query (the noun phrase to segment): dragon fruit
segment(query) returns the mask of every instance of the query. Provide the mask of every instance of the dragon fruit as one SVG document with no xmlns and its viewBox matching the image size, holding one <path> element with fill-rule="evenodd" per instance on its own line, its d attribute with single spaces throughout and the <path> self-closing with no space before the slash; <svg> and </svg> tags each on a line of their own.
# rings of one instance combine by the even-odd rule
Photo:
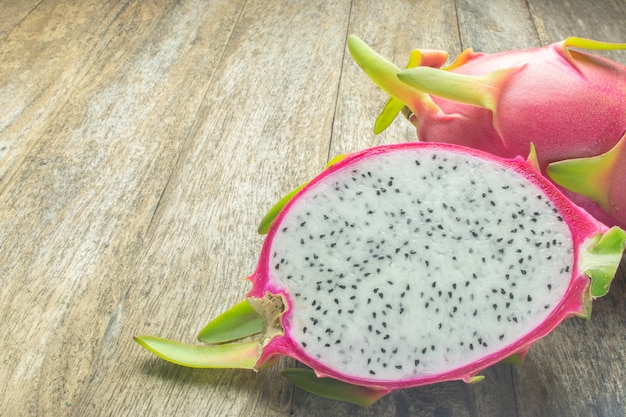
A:
<svg viewBox="0 0 626 417">
<path fill-rule="evenodd" d="M 468 49 L 447 67 L 442 67 L 447 59 L 446 51 L 414 50 L 406 70 L 401 70 L 377 54 L 358 38 L 351 35 L 348 45 L 354 59 L 383 90 L 392 96 L 375 124 L 375 132 L 382 132 L 401 110 L 417 128 L 417 137 L 422 141 L 455 143 L 483 150 L 499 156 L 511 158 L 525 153 L 530 143 L 536 145 L 540 169 L 565 190 L 567 196 L 606 224 L 626 226 L 626 137 L 626 66 L 598 56 L 575 50 L 571 48 L 605 50 L 626 49 L 626 44 L 613 44 L 578 38 L 572 38 L 540 48 L 502 52 L 493 54 L 475 53 Z"/>
<path fill-rule="evenodd" d="M 592 299 L 606 294 L 626 244 L 626 233 L 618 227 L 609 228 L 576 206 L 538 172 L 533 151 L 528 159 L 503 159 L 484 152 L 455 145 L 418 142 L 372 148 L 333 160 L 316 178 L 285 196 L 268 214 L 258 229 L 266 235 L 256 270 L 249 278 L 253 285 L 245 300 L 211 321 L 198 335 L 205 345 L 190 345 L 152 336 L 135 337 L 138 344 L 168 361 L 191 367 L 259 369 L 284 354 L 310 367 L 285 370 L 284 375 L 301 387 L 316 394 L 367 405 L 395 389 L 452 380 L 479 381 L 481 370 L 504 359 L 521 359 L 532 344 L 570 315 L 589 317 Z"/>
</svg>

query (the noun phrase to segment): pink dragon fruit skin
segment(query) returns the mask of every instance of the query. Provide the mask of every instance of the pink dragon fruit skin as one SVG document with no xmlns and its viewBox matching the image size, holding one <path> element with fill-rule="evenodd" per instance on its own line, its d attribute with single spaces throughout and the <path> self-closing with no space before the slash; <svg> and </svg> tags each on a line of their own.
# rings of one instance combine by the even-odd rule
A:
<svg viewBox="0 0 626 417">
<path fill-rule="evenodd" d="M 270 225 L 255 272 L 248 278 L 253 286 L 244 303 L 239 304 L 210 323 L 199 335 L 199 339 L 210 344 L 202 346 L 193 346 L 149 336 L 135 338 L 142 346 L 166 360 L 185 366 L 215 368 L 231 367 L 257 370 L 272 363 L 281 355 L 292 357 L 310 367 L 312 371 L 300 369 L 286 370 L 285 375 L 299 386 L 314 393 L 353 402 L 362 405 L 369 405 L 392 390 L 451 380 L 461 380 L 474 383 L 481 379 L 477 372 L 495 363 L 513 357 L 523 357 L 534 342 L 547 334 L 563 320 L 573 315 L 589 317 L 592 298 L 606 294 L 626 244 L 626 233 L 617 227 L 609 228 L 572 203 L 555 187 L 539 174 L 537 162 L 533 152 L 527 161 L 520 158 L 504 159 L 480 151 L 451 144 L 416 142 L 377 147 L 336 159 L 319 175 L 283 200 L 272 210 L 264 221 Z M 474 300 L 474 292 L 460 287 L 470 288 L 470 280 L 464 278 L 458 282 L 447 282 L 447 276 L 462 274 L 473 269 L 472 262 L 478 262 L 474 267 L 486 268 L 503 266 L 503 274 L 484 279 L 478 288 L 499 285 L 498 296 L 495 288 L 483 296 L 490 300 L 487 309 L 494 311 L 511 302 L 531 302 L 531 294 L 514 298 L 512 292 L 500 300 L 504 276 L 509 280 L 509 272 L 516 266 L 531 262 L 531 251 L 534 257 L 541 256 L 540 267 L 527 275 L 526 267 L 519 266 L 521 272 L 511 272 L 522 280 L 510 288 L 522 288 L 529 279 L 543 288 L 547 282 L 548 292 L 544 288 L 532 294 L 533 299 L 540 294 L 557 290 L 549 297 L 558 297 L 551 301 L 542 300 L 537 308 L 547 311 L 535 323 L 513 331 L 514 336 L 503 334 L 497 338 L 485 336 L 484 345 L 486 353 L 475 353 L 471 343 L 456 353 L 461 359 L 447 359 L 444 363 L 440 358 L 447 355 L 454 356 L 455 352 L 449 348 L 445 354 L 433 354 L 434 360 L 423 349 L 421 357 L 416 346 L 411 353 L 412 340 L 404 336 L 405 332 L 399 331 L 400 335 L 373 336 L 371 324 L 376 324 L 376 311 L 380 314 L 381 310 L 369 310 L 370 299 L 365 303 L 364 295 L 375 286 L 373 293 L 383 300 L 383 290 L 387 295 L 386 301 L 390 318 L 394 314 L 402 316 L 404 310 L 417 314 L 411 304 L 417 305 L 424 292 L 433 291 L 436 286 L 448 285 L 443 296 L 447 300 L 458 299 L 458 311 L 466 311 L 461 306 L 463 298 Z M 407 346 L 397 346 L 393 353 L 386 352 L 386 360 L 393 361 L 396 369 L 380 377 L 357 364 L 367 356 L 365 344 L 358 342 L 368 328 L 372 339 L 371 344 L 378 353 L 377 341 L 381 343 L 381 351 L 385 352 L 386 344 L 395 341 Z M 483 203 L 490 210 L 497 206 L 502 208 L 507 218 L 478 226 L 484 209 L 471 209 L 478 217 L 473 214 L 465 220 L 461 214 L 462 206 L 452 207 L 456 202 L 473 201 L 480 198 L 482 188 Z M 455 176 L 473 186 L 453 185 L 460 190 L 452 190 L 450 199 L 439 200 L 436 195 L 431 196 L 430 191 L 421 194 L 413 189 L 419 182 L 433 182 L 439 194 L 450 185 L 449 175 Z M 437 261 L 440 249 L 446 252 L 441 266 L 455 262 L 469 246 L 469 260 L 458 270 L 438 272 L 431 285 L 430 278 L 420 294 L 419 285 L 430 272 L 440 271 Z M 432 218 L 423 219 L 423 213 L 436 205 L 454 214 L 444 218 L 458 226 L 442 223 L 427 230 Z M 343 332 L 341 338 L 328 336 L 334 344 L 348 343 L 350 352 L 342 352 L 341 348 L 330 348 L 330 342 L 323 347 L 319 335 L 330 334 Z M 370 263 L 365 267 L 366 260 L 352 265 L 362 252 L 354 252 L 354 241 L 358 247 L 369 248 Z M 389 203 L 376 203 L 376 201 L 388 201 L 414 204 L 414 208 L 401 206 L 396 217 L 390 210 Z M 396 250 L 388 252 L 398 254 L 398 258 L 393 260 L 391 255 L 377 257 L 372 255 L 373 251 L 385 251 L 385 245 Z M 494 252 L 491 263 L 479 255 L 482 240 L 490 242 L 483 255 Z M 408 319 L 403 326 L 417 324 L 416 330 L 426 326 L 419 315 Z M 325 319 L 326 313 L 314 313 L 320 310 L 322 305 L 329 309 L 329 305 L 341 307 Z M 499 183 L 498 174 L 506 171 L 516 178 L 510 182 Z M 434 365 L 418 365 L 419 360 L 407 360 L 406 352 L 427 362 L 432 361 Z M 451 240 L 438 249 L 433 248 L 438 237 Z M 394 323 L 384 321 L 383 328 L 398 330 L 399 320 Z M 502 190 L 503 200 L 489 196 L 496 187 Z M 378 372 L 388 370 L 387 363 L 371 365 Z M 414 245 L 427 255 L 419 259 L 421 253 L 413 252 L 409 257 L 409 249 Z M 359 356 L 364 356 L 347 365 L 345 369 L 338 369 L 337 362 L 346 363 Z M 395 376 L 403 366 L 410 369 L 408 374 L 401 377 Z M 422 178 L 411 178 L 412 169 L 421 170 Z M 467 239 L 451 236 L 456 232 L 470 234 Z M 474 319 L 470 317 L 460 328 L 471 327 Z M 545 221 L 551 226 L 543 228 L 534 226 L 539 218 L 540 225 Z M 511 187 L 521 194 L 509 197 L 507 193 Z M 345 230 L 359 230 L 355 235 L 341 235 Z M 369 271 L 376 270 L 380 276 L 376 278 L 369 278 Z M 516 317 L 512 323 L 509 312 L 509 324 L 503 326 L 516 326 L 518 322 Z M 416 264 L 424 262 L 427 268 L 414 270 Z M 389 298 L 389 294 L 394 294 L 394 288 L 401 288 L 403 292 Z M 384 235 L 374 250 L 374 238 Z M 509 248 L 515 262 L 506 261 Z M 348 297 L 346 286 L 354 288 L 352 297 Z M 241 339 L 260 333 L 256 339 L 250 341 Z M 510 239 L 507 246 L 498 247 L 503 239 Z M 369 215 L 384 210 L 374 221 Z M 548 276 L 544 279 L 542 274 L 552 275 L 551 270 L 562 279 Z M 497 238 L 497 231 L 503 223 L 502 237 Z M 517 235 L 517 228 L 526 229 L 526 234 Z M 396 265 L 406 265 L 410 270 L 397 269 Z M 332 359 L 321 355 L 319 351 L 328 352 Z M 422 194 L 433 201 L 420 201 Z M 409 239 L 407 233 L 414 228 L 414 235 Z M 521 241 L 520 245 L 514 244 L 512 236 Z M 404 297 L 407 291 L 413 291 L 411 297 Z M 317 334 L 318 346 L 312 346 L 315 338 Z M 380 272 L 381 268 L 388 274 L 384 278 Z M 507 221 L 511 221 L 515 230 L 511 230 Z M 371 305 L 377 305 L 378 298 L 372 295 L 375 299 Z M 549 308 L 543 303 L 555 302 Z M 477 175 L 477 181 L 471 178 L 472 173 Z M 497 283 L 490 284 L 489 279 L 495 279 Z M 394 223 L 387 227 L 390 217 Z M 442 339 L 447 340 L 451 335 L 444 335 Z M 456 251 L 449 247 L 459 245 Z M 496 345 L 487 349 L 487 343 Z M 472 355 L 476 355 L 472 361 L 467 361 Z M 373 232 L 368 231 L 371 221 Z M 459 292 L 452 296 L 458 285 Z M 531 248 L 527 258 L 525 250 Z M 380 222 L 378 230 L 374 222 Z M 517 221 L 518 215 L 525 219 Z M 556 251 L 553 259 L 551 249 Z M 294 277 L 302 272 L 300 279 Z M 520 222 L 527 222 L 527 228 Z M 339 354 L 343 355 L 338 359 L 334 358 Z M 350 325 L 341 327 L 343 322 Z M 509 213 L 511 206 L 515 210 Z M 496 320 L 500 323 L 500 314 Z M 499 346 L 497 339 L 503 342 Z M 491 179 L 484 179 L 485 174 Z M 332 287 L 331 280 L 336 280 Z M 457 312 L 456 305 L 452 311 Z"/>
<path fill-rule="evenodd" d="M 626 154 L 622 151 L 616 156 L 594 164 L 596 182 L 583 181 L 589 176 L 588 162 L 579 160 L 604 154 L 626 140 L 626 66 L 602 57 L 571 49 L 575 47 L 589 49 L 626 49 L 626 44 L 610 44 L 574 37 L 545 47 L 488 54 L 465 51 L 450 66 L 442 68 L 430 59 L 423 63 L 413 57 L 407 69 L 402 71 L 376 54 L 354 35 L 349 40 L 349 48 L 356 61 L 379 86 L 393 97 L 377 122 L 375 129 L 379 133 L 391 122 L 401 107 L 405 105 L 410 109 L 409 119 L 416 127 L 419 140 L 433 142 L 448 142 L 476 148 L 504 157 L 524 155 L 530 143 L 534 143 L 542 172 L 565 189 L 568 196 L 604 223 L 626 226 L 626 181 L 615 172 L 626 163 Z M 566 160 L 578 160 L 567 164 L 568 175 L 559 175 L 560 169 L 547 170 L 551 164 Z M 439 57 L 446 57 L 447 53 L 439 51 Z M 428 56 L 437 55 L 434 51 L 427 51 Z M 420 55 L 420 49 L 412 54 Z"/>
</svg>

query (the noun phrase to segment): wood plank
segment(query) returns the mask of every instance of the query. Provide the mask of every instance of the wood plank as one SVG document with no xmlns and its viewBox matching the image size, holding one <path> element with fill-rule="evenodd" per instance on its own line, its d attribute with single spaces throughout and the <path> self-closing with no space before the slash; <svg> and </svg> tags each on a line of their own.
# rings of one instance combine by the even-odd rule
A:
<svg viewBox="0 0 626 417">
<path fill-rule="evenodd" d="M 49 123 L 60 113 L 79 82 L 91 68 L 100 53 L 117 31 L 121 30 L 117 16 L 128 6 L 124 1 L 105 2 L 95 2 L 88 5 L 78 2 L 48 1 L 41 2 L 23 17 L 19 25 L 2 37 L 0 52 L 0 106 L 3 110 L 0 117 L 0 191 L 6 187 L 10 177 L 24 161 L 45 133 Z M 25 7 L 29 3 L 11 2 L 1 15 L 11 12 L 20 13 L 15 8 Z"/>
<path fill-rule="evenodd" d="M 160 199 L 214 72 L 214 57 L 221 57 L 241 7 L 237 2 L 206 3 L 199 1 L 182 6 L 173 2 L 128 5 L 114 20 L 113 25 L 121 29 L 107 44 L 66 103 L 53 117 L 48 111 L 48 101 L 34 103 L 28 120 L 38 113 L 47 118 L 46 131 L 40 139 L 39 125 L 24 130 L 25 139 L 38 141 L 0 197 L 0 266 L 2 281 L 0 318 L 10 324 L 1 335 L 1 407 L 7 415 L 61 415 L 71 413 L 83 399 L 81 391 L 98 368 L 101 351 L 107 348 L 118 349 L 117 331 L 127 314 L 120 307 L 121 300 L 134 278 L 122 273 L 135 260 Z M 52 15 L 49 24 L 63 26 L 65 15 L 56 21 Z M 52 80 L 51 88 L 57 91 L 61 82 Z M 26 48 L 23 59 L 31 62 Z M 90 404 L 81 404 L 86 409 L 93 411 Z"/>
<path fill-rule="evenodd" d="M 131 340 L 135 334 L 155 334 L 192 343 L 197 333 L 209 319 L 244 297 L 251 286 L 240 278 L 254 272 L 262 238 L 255 233 L 258 222 L 269 207 L 285 192 L 309 177 L 324 165 L 327 158 L 333 114 L 350 6 L 346 1 L 322 4 L 297 0 L 279 7 L 267 2 L 248 2 L 242 10 L 223 57 L 215 59 L 216 74 L 206 87 L 209 91 L 198 111 L 175 170 L 170 178 L 138 256 L 121 271 L 127 292 L 117 306 L 118 316 L 112 315 L 113 340 L 102 348 L 72 414 L 84 415 L 93 409 L 105 409 L 113 415 L 240 415 L 273 416 L 289 414 L 294 387 L 278 374 L 282 365 L 257 373 L 233 370 L 193 370 L 165 363 L 146 352 Z M 207 15 L 201 26 L 212 26 L 211 18 Z"/>
<path fill-rule="evenodd" d="M 530 10 L 525 1 L 494 1 L 486 2 L 478 0 L 459 0 L 456 5 L 463 48 L 470 48 L 478 52 L 496 52 L 505 50 L 536 47 L 541 46 Z"/>
<path fill-rule="evenodd" d="M 547 44 L 559 41 L 571 36 L 576 36 L 611 42 L 626 42 L 626 35 L 624 25 L 626 18 L 626 3 L 622 0 L 604 0 L 600 2 L 591 2 L 584 0 L 574 0 L 563 2 L 556 0 L 541 1 L 537 0 L 530 0 L 529 4 L 537 29 L 543 44 Z M 600 51 L 596 53 L 626 64 L 626 53 L 622 51 Z"/>
<path fill-rule="evenodd" d="M 0 3 L 0 9 L 2 9 L 2 13 L 0 13 L 0 39 L 2 39 L 22 21 L 32 11 L 41 3 L 41 0 L 5 0 Z"/>
</svg>

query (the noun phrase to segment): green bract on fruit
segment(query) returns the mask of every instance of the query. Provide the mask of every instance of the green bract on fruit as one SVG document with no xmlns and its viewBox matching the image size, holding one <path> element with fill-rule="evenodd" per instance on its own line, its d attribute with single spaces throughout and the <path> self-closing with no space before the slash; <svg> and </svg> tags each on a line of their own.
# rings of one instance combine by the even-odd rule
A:
<svg viewBox="0 0 626 417">
<path fill-rule="evenodd" d="M 268 214 L 260 229 L 268 231 L 255 272 L 249 278 L 253 286 L 245 300 L 207 325 L 198 338 L 208 344 L 195 347 L 155 337 L 138 337 L 137 342 L 166 360 L 193 367 L 232 367 L 258 369 L 280 355 L 291 356 L 312 369 L 285 370 L 285 376 L 309 391 L 366 405 L 392 390 L 450 380 L 478 381 L 480 370 L 504 359 L 523 356 L 533 342 L 547 334 L 564 319 L 573 315 L 589 317 L 592 298 L 605 294 L 621 258 L 626 239 L 624 231 L 616 227 L 609 229 L 570 201 L 537 171 L 535 158 L 502 159 L 480 151 L 454 145 L 418 142 L 373 148 L 336 159 L 326 170 L 283 200 Z"/>
<path fill-rule="evenodd" d="M 626 226 L 626 70 L 626 66 L 573 48 L 592 50 L 626 49 L 626 44 L 613 44 L 578 38 L 572 38 L 541 48 L 509 51 L 491 54 L 475 53 L 467 49 L 450 65 L 442 68 L 447 58 L 446 51 L 414 50 L 407 69 L 401 70 L 377 54 L 356 36 L 350 36 L 348 45 L 354 59 L 378 86 L 392 96 L 376 122 L 375 131 L 380 132 L 388 126 L 401 110 L 417 128 L 417 138 L 422 141 L 454 143 L 479 149 L 504 157 L 513 157 L 526 153 L 530 143 L 534 143 L 541 171 L 565 189 L 567 196 L 606 224 Z"/>
</svg>

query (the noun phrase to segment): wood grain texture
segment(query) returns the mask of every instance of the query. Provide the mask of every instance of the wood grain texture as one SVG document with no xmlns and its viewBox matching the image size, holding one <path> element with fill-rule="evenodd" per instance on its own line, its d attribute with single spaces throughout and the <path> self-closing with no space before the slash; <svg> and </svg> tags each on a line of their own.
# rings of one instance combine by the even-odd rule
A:
<svg viewBox="0 0 626 417">
<path fill-rule="evenodd" d="M 542 45 L 538 36 L 530 9 L 525 1 L 506 1 L 502 2 L 473 0 L 458 0 L 456 4 L 463 48 L 471 48 L 475 51 L 488 53 L 511 49 L 517 49 L 533 47 L 538 47 Z"/>
<path fill-rule="evenodd" d="M 40 0 L 11 0 L 2 2 L 3 12 L 0 16 L 0 39 L 4 38 L 7 34 L 17 26 L 21 21 L 25 19 L 31 11 L 35 9 Z"/>
<path fill-rule="evenodd" d="M 0 1 L 0 321 L 0 408 L 6 416 L 54 415 L 59 416 L 205 416 L 519 416 L 626 416 L 626 335 L 626 275 L 621 270 L 609 295 L 595 303 L 591 322 L 572 318 L 535 346 L 522 366 L 497 365 L 485 371 L 485 381 L 472 385 L 454 382 L 394 392 L 369 409 L 315 397 L 295 388 L 279 375 L 280 368 L 295 365 L 288 358 L 259 373 L 233 370 L 190 370 L 153 358 L 131 340 L 134 334 L 155 334 L 190 342 L 208 320 L 243 298 L 250 285 L 241 279 L 253 272 L 262 240 L 254 231 L 265 210 L 285 192 L 318 172 L 330 157 L 377 144 L 415 140 L 414 128 L 401 119 L 379 137 L 372 133 L 373 122 L 386 98 L 353 63 L 346 49 L 346 35 L 356 33 L 399 66 L 404 66 L 411 49 L 419 47 L 448 50 L 453 58 L 465 47 L 488 52 L 544 44 L 572 35 L 626 41 L 626 2 L 615 0 L 589 1 L 402 1 L 344 0 L 333 2 L 229 0 L 75 2 L 46 0 L 38 1 Z M 626 63 L 626 53 L 610 53 L 610 57 Z"/>
</svg>

